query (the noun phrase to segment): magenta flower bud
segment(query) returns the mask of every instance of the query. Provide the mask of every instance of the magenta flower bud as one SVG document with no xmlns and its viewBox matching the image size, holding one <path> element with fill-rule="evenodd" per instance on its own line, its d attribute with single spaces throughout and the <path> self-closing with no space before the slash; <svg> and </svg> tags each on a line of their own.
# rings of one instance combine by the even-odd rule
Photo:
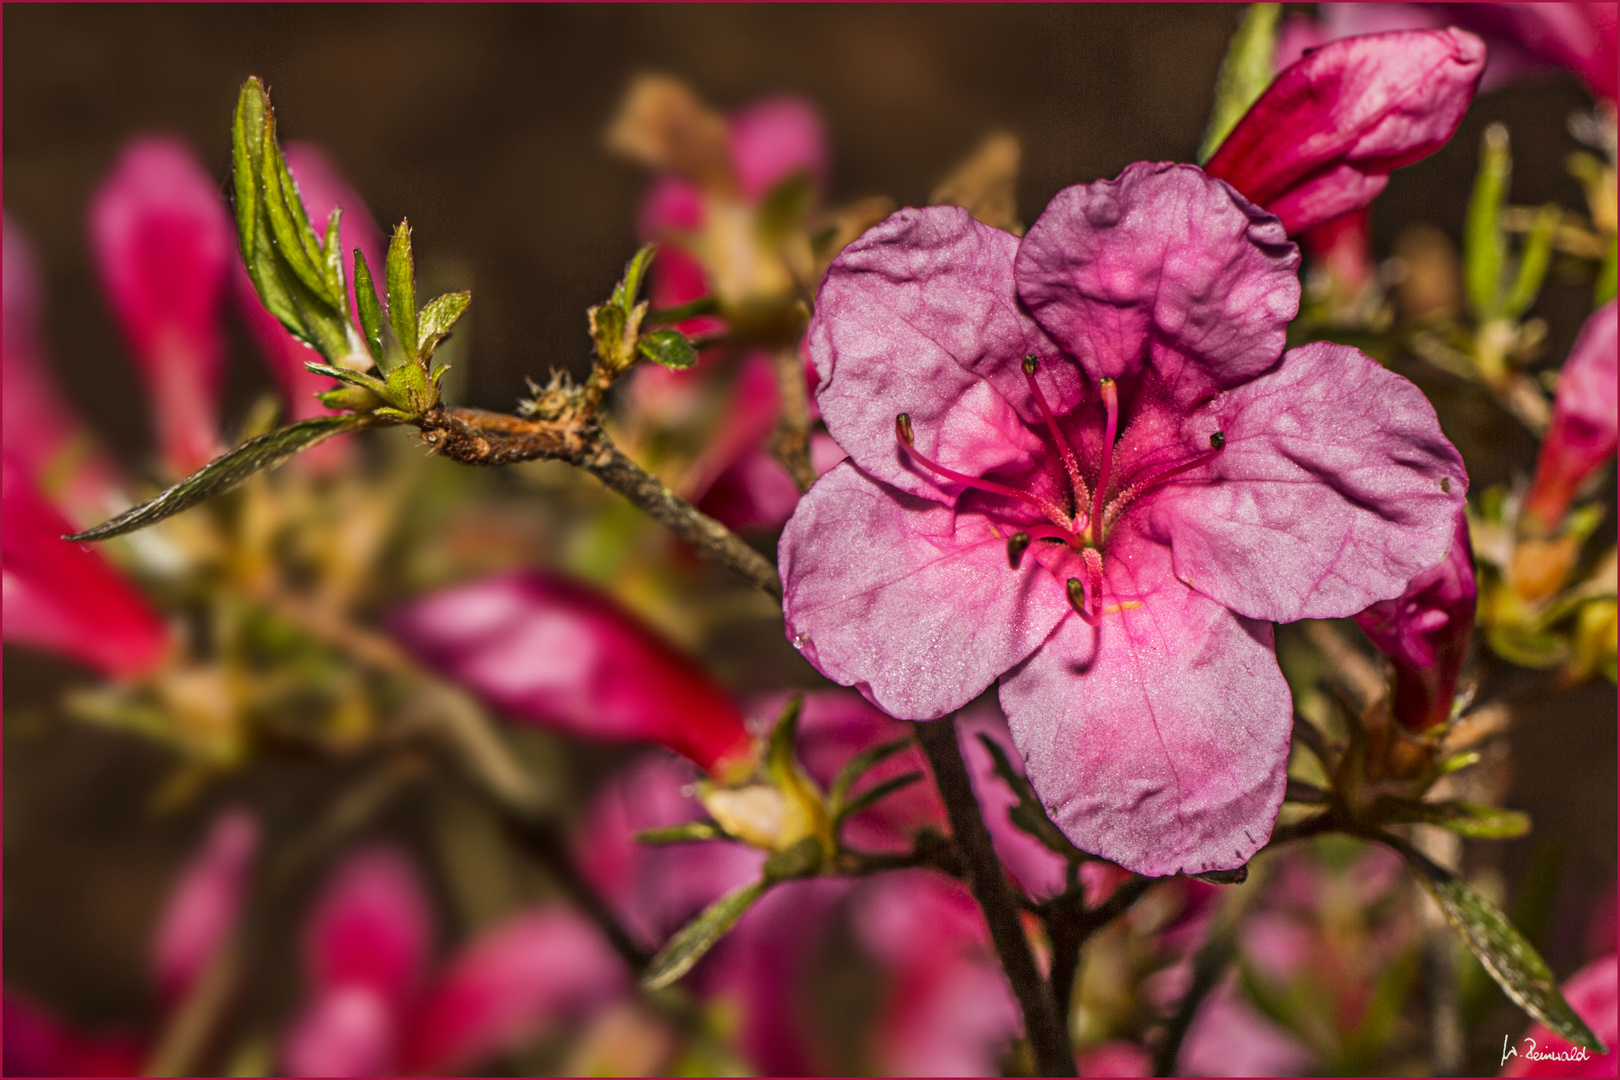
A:
<svg viewBox="0 0 1620 1080">
<path fill-rule="evenodd" d="M 1539 1023 L 1533 1025 L 1519 1041 L 1507 1043 L 1507 1049 L 1513 1051 L 1500 1075 L 1507 1077 L 1607 1077 L 1615 1075 L 1620 1055 L 1620 1004 L 1617 1000 L 1617 990 L 1620 986 L 1620 961 L 1613 953 L 1588 963 L 1560 987 L 1566 1001 L 1610 1050 L 1600 1055 L 1577 1048 Z M 1530 1057 L 1532 1048 L 1541 1058 Z"/>
<path fill-rule="evenodd" d="M 150 672 L 163 661 L 170 639 L 164 623 L 139 592 L 96 550 L 61 539 L 75 528 L 38 492 L 22 467 L 7 455 L 0 462 L 0 497 L 4 526 L 0 539 L 3 550 L 3 640 L 62 654 L 115 678 L 135 678 Z"/>
<path fill-rule="evenodd" d="M 239 809 L 226 812 L 215 822 L 201 849 L 191 860 L 170 892 L 152 942 L 151 963 L 160 996 L 172 1006 L 182 999 L 235 926 L 243 904 L 248 877 L 258 845 L 259 826 L 252 814 Z"/>
<path fill-rule="evenodd" d="M 211 459 L 219 448 L 217 406 L 225 349 L 219 310 L 227 273 L 236 256 L 235 234 L 220 190 L 184 145 L 170 138 L 145 138 L 130 144 L 91 204 L 90 223 L 93 245 L 108 297 L 151 395 L 155 425 L 165 463 L 173 473 L 187 474 Z"/>
<path fill-rule="evenodd" d="M 753 760 L 754 742 L 736 705 L 693 663 L 606 595 L 557 575 L 534 571 L 508 574 L 436 592 L 396 611 L 391 621 L 395 636 L 424 662 L 514 718 L 601 740 L 651 742 L 676 751 L 718 777 Z"/>
<path fill-rule="evenodd" d="M 1253 202 L 1279 216 L 1289 236 L 1369 204 L 1387 184 L 1390 171 L 1424 158 L 1450 139 L 1471 100 L 1484 67 L 1487 50 L 1476 36 L 1450 27 L 1445 30 L 1392 32 L 1338 40 L 1313 51 L 1282 72 L 1237 124 L 1206 165 L 1208 174 L 1226 181 Z"/>
<path fill-rule="evenodd" d="M 1592 314 L 1583 327 L 1560 374 L 1553 418 L 1542 447 L 1534 480 L 1521 511 L 1547 532 L 1556 531 L 1582 483 L 1615 453 L 1617 438 L 1617 308 L 1614 300 Z"/>
<path fill-rule="evenodd" d="M 1440 563 L 1414 577 L 1401 597 L 1376 603 L 1354 618 L 1371 641 L 1391 659 L 1395 672 L 1393 709 L 1396 719 L 1411 730 L 1422 730 L 1449 720 L 1459 672 L 1474 624 L 1477 589 L 1466 515 L 1459 512 L 1452 547 Z"/>
</svg>

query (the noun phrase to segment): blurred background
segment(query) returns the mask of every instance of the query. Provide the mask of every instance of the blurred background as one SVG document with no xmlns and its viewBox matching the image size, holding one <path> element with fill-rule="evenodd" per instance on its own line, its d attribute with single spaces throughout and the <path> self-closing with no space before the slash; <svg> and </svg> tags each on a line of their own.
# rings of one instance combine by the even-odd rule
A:
<svg viewBox="0 0 1620 1080">
<path fill-rule="evenodd" d="M 830 147 L 827 202 L 881 194 L 915 205 L 992 130 L 1010 130 L 1023 144 L 1017 203 L 1026 222 L 1063 186 L 1112 176 L 1132 160 L 1191 160 L 1204 129 L 1223 52 L 1240 10 L 1228 5 L 855 6 L 11 5 L 4 10 L 4 210 L 32 241 L 41 268 L 45 338 L 66 396 L 133 472 L 154 452 L 141 390 L 97 276 L 87 240 L 86 206 L 131 137 L 168 132 L 187 143 L 222 186 L 228 181 L 230 115 L 243 78 L 258 74 L 271 89 L 284 138 L 319 144 L 385 227 L 409 214 L 424 282 L 474 291 L 456 355 L 459 402 L 503 410 L 553 367 L 583 373 L 590 355 L 584 308 L 600 301 L 637 245 L 636 212 L 648 175 L 605 151 L 602 134 L 633 72 L 675 74 L 721 112 L 772 94 L 799 94 L 821 110 Z M 5 647 L 5 982 L 90 1027 L 137 1020 L 155 1010 L 144 967 L 151 925 L 174 877 L 222 804 L 246 801 L 275 822 L 344 779 L 283 760 L 219 781 L 175 811 L 154 810 L 153 794 L 168 775 L 169 753 L 146 741 L 64 720 L 56 701 L 84 676 L 69 663 Z M 1601 680 L 1524 703 L 1513 734 L 1513 777 L 1505 805 L 1531 813 L 1534 833 L 1502 846 L 1496 869 L 1509 895 L 1541 906 L 1533 936 L 1560 977 L 1587 958 L 1589 919 L 1613 893 L 1616 872 L 1615 689 Z M 1371 213 L 1374 253 L 1387 257 L 1404 227 L 1426 221 L 1458 241 L 1484 126 L 1501 120 L 1514 136 L 1513 202 L 1584 204 L 1562 161 L 1578 146 L 1561 120 L 1591 100 L 1572 75 L 1552 72 L 1478 97 L 1454 140 L 1427 160 L 1397 173 Z M 1477 392 L 1424 368 L 1408 373 L 1470 423 L 1449 432 L 1473 468 L 1475 491 L 1529 469 L 1535 441 Z M 817 682 L 767 617 L 752 632 L 700 643 L 735 691 Z M 394 805 L 369 829 L 427 853 L 458 797 L 428 784 Z M 1548 323 L 1547 357 L 1563 357 L 1588 308 L 1590 287 L 1553 276 L 1534 312 Z M 224 416 L 228 431 L 271 384 L 245 332 L 233 322 Z M 582 793 L 618 759 L 617 752 L 554 742 L 532 751 Z M 513 548 L 511 562 L 557 563 L 543 532 Z M 1542 685 L 1504 665 L 1497 684 L 1507 696 Z M 296 974 L 291 967 L 271 973 L 270 1000 L 291 998 Z M 449 483 L 507 484 L 440 465 Z M 1494 1026 L 1517 1034 L 1524 1021 L 1503 1003 Z M 486 908 L 535 885 L 504 880 Z M 443 859 L 429 878 L 445 899 L 462 887 L 443 879 Z M 1532 879 L 1537 897 L 1515 895 Z"/>
</svg>

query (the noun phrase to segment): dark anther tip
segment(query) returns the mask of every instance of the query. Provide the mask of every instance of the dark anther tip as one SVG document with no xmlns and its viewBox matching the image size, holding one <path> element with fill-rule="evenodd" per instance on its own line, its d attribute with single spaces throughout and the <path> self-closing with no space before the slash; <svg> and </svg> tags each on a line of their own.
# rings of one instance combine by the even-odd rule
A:
<svg viewBox="0 0 1620 1080">
<path fill-rule="evenodd" d="M 1023 555 L 1031 542 L 1031 537 L 1029 533 L 1020 531 L 1009 537 L 1007 545 L 1008 562 L 1011 569 L 1018 569 Z"/>
<path fill-rule="evenodd" d="M 1212 448 L 1218 450 L 1224 446 L 1225 442 L 1224 432 L 1218 431 L 1210 436 L 1209 441 Z"/>
<path fill-rule="evenodd" d="M 910 416 L 906 413 L 898 413 L 895 419 L 895 429 L 898 438 L 908 446 L 913 444 L 914 434 Z"/>
<path fill-rule="evenodd" d="M 1022 365 L 1022 370 L 1026 376 L 1034 376 L 1038 367 L 1038 358 L 1033 354 L 1028 354 L 1023 358 Z"/>
<path fill-rule="evenodd" d="M 1079 577 L 1070 577 L 1066 583 L 1068 598 L 1072 606 L 1078 611 L 1084 611 L 1084 589 Z"/>
</svg>

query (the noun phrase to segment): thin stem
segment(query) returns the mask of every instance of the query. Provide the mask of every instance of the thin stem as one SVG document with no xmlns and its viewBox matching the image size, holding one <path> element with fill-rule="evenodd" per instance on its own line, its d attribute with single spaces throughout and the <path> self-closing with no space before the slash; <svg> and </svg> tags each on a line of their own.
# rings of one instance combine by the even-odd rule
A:
<svg viewBox="0 0 1620 1080">
<path fill-rule="evenodd" d="M 1136 875 L 1117 886 L 1107 900 L 1091 911 L 1085 910 L 1082 891 L 1074 888 L 1038 906 L 1035 910 L 1047 928 L 1053 949 L 1050 981 L 1060 1016 L 1067 1015 L 1082 949 L 1089 938 L 1133 906 L 1147 891 L 1161 880 Z"/>
<path fill-rule="evenodd" d="M 801 492 L 808 490 L 816 477 L 809 450 L 810 414 L 804 367 L 795 345 L 774 349 L 773 362 L 777 379 L 781 410 L 776 430 L 773 436 L 773 452 L 789 472 Z"/>
<path fill-rule="evenodd" d="M 1075 1064 L 1067 1029 L 1036 966 L 1020 921 L 1020 906 L 1008 884 L 976 800 L 958 746 L 954 717 L 918 723 L 913 727 L 932 768 L 957 844 L 967 865 L 971 889 L 986 918 L 994 945 L 1023 1012 L 1026 1032 L 1042 1076 L 1075 1076 Z"/>
</svg>

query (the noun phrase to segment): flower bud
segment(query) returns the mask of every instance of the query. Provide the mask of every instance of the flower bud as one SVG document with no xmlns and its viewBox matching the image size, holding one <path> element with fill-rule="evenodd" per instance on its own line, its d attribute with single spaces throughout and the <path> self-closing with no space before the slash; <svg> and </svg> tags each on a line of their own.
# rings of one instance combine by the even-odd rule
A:
<svg viewBox="0 0 1620 1080">
<path fill-rule="evenodd" d="M 1556 531 L 1580 486 L 1615 452 L 1617 436 L 1617 307 L 1613 300 L 1590 316 L 1583 327 L 1560 374 L 1553 418 L 1542 448 L 1534 480 L 1521 510 L 1533 527 L 1548 532 Z"/>
</svg>

